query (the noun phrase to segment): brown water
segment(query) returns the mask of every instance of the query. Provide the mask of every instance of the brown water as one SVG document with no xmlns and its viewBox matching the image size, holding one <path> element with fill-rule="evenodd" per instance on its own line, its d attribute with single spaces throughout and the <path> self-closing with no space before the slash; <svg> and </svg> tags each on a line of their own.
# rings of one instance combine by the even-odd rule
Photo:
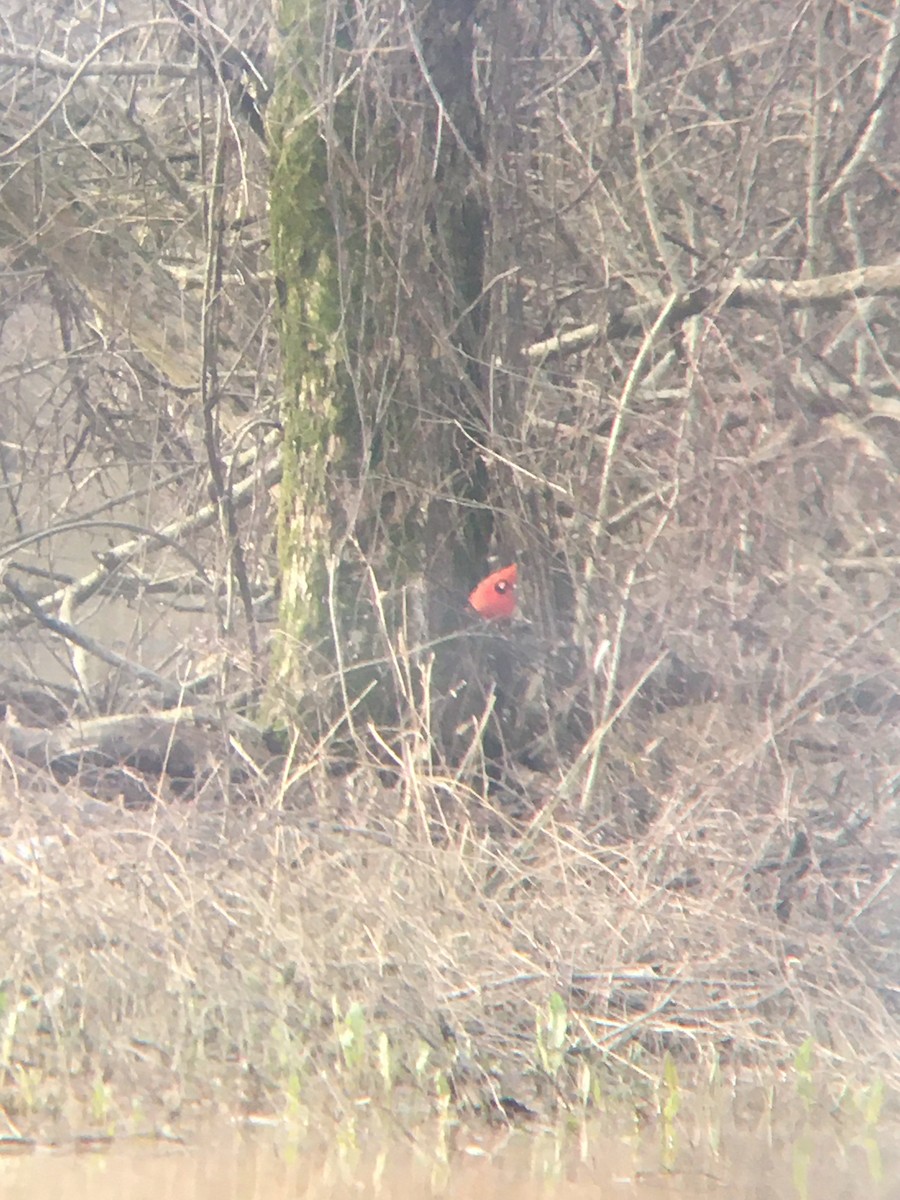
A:
<svg viewBox="0 0 900 1200">
<path fill-rule="evenodd" d="M 557 1135 L 501 1131 L 472 1140 L 458 1139 L 459 1149 L 443 1161 L 440 1143 L 404 1142 L 361 1148 L 336 1142 L 327 1152 L 303 1154 L 273 1132 L 222 1132 L 194 1146 L 122 1141 L 101 1152 L 46 1151 L 0 1158 L 0 1195 L 3 1200 L 282 1200 L 289 1198 L 410 1197 L 452 1196 L 454 1200 L 532 1200 L 550 1196 L 563 1200 L 692 1200 L 696 1197 L 725 1196 L 730 1200 L 893 1200 L 900 1195 L 900 1130 L 885 1130 L 873 1141 L 857 1135 L 844 1142 L 829 1131 L 804 1128 L 781 1140 L 762 1130 L 706 1140 L 704 1145 L 669 1146 L 665 1152 L 656 1133 L 611 1138 L 584 1126 L 561 1140 Z M 674 1164 L 672 1170 L 663 1170 L 663 1158 Z"/>
</svg>

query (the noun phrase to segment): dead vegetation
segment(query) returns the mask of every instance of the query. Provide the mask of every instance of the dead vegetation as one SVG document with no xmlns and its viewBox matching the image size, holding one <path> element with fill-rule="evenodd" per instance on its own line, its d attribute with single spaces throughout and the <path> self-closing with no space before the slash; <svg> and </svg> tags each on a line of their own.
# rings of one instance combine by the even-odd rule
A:
<svg viewBox="0 0 900 1200">
<path fill-rule="evenodd" d="M 224 802 L 221 793 L 129 811 L 9 768 L 4 772 L 4 1085 L 0 1095 L 12 1130 L 59 1134 L 96 1125 L 131 1130 L 191 1119 L 198 1106 L 225 1104 L 233 1112 L 283 1115 L 297 1094 L 306 1113 L 322 1102 L 348 1117 L 357 1096 L 386 1094 L 408 1114 L 433 1112 L 447 1088 L 460 1112 L 485 1116 L 577 1108 L 597 1094 L 641 1099 L 658 1079 L 662 1053 L 676 1054 L 686 1079 L 694 1071 L 747 1081 L 790 1066 L 806 1038 L 814 1036 L 825 1086 L 840 1091 L 898 1077 L 893 1026 L 897 904 L 890 827 L 877 810 L 839 829 L 826 810 L 790 843 L 785 809 L 814 812 L 805 792 L 782 792 L 776 805 L 750 804 L 771 787 L 750 744 L 730 763 L 720 761 L 701 786 L 695 774 L 636 832 L 622 801 L 602 823 L 546 794 L 527 819 L 512 817 L 455 781 L 408 768 L 385 782 L 371 767 L 330 779 L 317 762 L 301 764 L 279 794 L 278 772 Z"/>
</svg>

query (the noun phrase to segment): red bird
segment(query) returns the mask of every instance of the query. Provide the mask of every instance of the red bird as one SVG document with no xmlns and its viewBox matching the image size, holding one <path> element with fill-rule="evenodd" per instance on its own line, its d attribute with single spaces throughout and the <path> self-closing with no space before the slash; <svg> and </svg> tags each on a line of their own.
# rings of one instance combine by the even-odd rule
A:
<svg viewBox="0 0 900 1200">
<path fill-rule="evenodd" d="M 470 594 L 469 601 L 471 608 L 486 620 L 492 620 L 511 617 L 516 608 L 517 564 L 513 563 L 494 572 L 480 582 Z"/>
</svg>

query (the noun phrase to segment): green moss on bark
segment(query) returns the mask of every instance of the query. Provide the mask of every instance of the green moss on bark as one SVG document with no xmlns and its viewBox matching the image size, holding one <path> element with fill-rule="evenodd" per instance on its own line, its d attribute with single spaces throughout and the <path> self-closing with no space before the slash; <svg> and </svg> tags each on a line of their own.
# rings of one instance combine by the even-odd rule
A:
<svg viewBox="0 0 900 1200">
<path fill-rule="evenodd" d="M 339 312 L 334 230 L 327 203 L 327 154 L 309 81 L 317 77 L 315 57 L 321 44 L 322 6 L 313 0 L 283 0 L 280 13 L 283 36 L 276 88 L 270 112 L 272 170 L 270 211 L 274 265 L 278 284 L 284 372 L 283 415 L 285 434 L 279 536 L 282 579 L 281 636 L 275 652 L 275 680 L 292 689 L 302 683 L 298 647 L 317 639 L 325 625 L 326 567 L 329 551 L 327 470 L 340 452 L 336 431 L 340 423 L 336 347 Z"/>
</svg>

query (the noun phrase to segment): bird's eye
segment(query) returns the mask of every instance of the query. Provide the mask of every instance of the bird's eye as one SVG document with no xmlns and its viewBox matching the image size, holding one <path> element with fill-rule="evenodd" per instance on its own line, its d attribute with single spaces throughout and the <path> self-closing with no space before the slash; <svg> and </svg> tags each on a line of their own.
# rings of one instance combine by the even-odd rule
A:
<svg viewBox="0 0 900 1200">
<path fill-rule="evenodd" d="M 495 585 L 495 589 L 497 593 L 502 595 L 507 591 L 508 585 L 506 581 L 500 581 Z"/>
</svg>

